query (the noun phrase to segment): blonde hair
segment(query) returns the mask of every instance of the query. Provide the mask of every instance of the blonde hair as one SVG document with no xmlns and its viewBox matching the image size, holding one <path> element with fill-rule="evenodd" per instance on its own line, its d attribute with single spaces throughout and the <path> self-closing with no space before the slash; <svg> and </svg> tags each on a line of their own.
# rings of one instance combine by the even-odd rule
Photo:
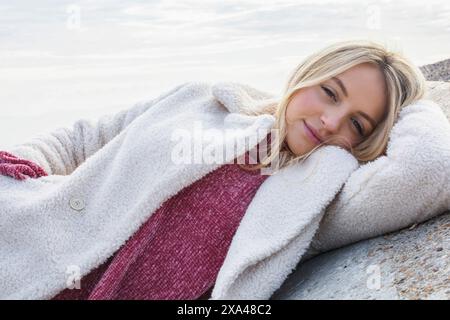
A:
<svg viewBox="0 0 450 320">
<path fill-rule="evenodd" d="M 335 43 L 309 56 L 292 71 L 281 99 L 277 103 L 269 105 L 260 110 L 252 111 L 253 115 L 269 113 L 275 116 L 276 120 L 274 127 L 278 131 L 277 138 L 271 142 L 270 149 L 264 158 L 258 164 L 251 167 L 240 166 L 243 168 L 253 170 L 268 166 L 277 158 L 279 169 L 305 159 L 317 149 L 331 140 L 324 141 L 309 152 L 303 155 L 295 156 L 287 147 L 284 140 L 287 134 L 285 120 L 286 109 L 294 94 L 302 88 L 317 85 L 359 64 L 368 63 L 377 66 L 384 76 L 387 92 L 387 102 L 386 111 L 383 118 L 369 136 L 355 147 L 350 146 L 350 151 L 358 161 L 363 162 L 371 161 L 385 153 L 391 129 L 396 121 L 399 113 L 402 108 L 422 98 L 426 91 L 426 81 L 420 69 L 399 53 L 389 50 L 380 44 L 369 40 L 349 40 Z"/>
</svg>

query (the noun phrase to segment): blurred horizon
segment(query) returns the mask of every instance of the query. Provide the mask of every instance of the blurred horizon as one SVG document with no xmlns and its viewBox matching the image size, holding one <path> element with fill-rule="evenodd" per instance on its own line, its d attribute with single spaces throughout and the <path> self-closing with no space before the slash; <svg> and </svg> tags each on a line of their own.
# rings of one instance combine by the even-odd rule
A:
<svg viewBox="0 0 450 320">
<path fill-rule="evenodd" d="M 185 81 L 231 81 L 242 82 L 277 95 L 281 93 L 290 72 L 308 55 L 336 41 L 355 39 L 367 39 L 381 42 L 393 50 L 401 52 L 417 66 L 433 63 L 450 58 L 450 4 L 443 0 L 415 1 L 298 0 L 257 1 L 253 0 L 206 1 L 200 0 L 155 1 L 83 0 L 79 1 L 53 0 L 32 1 L 20 0 L 8 4 L 0 2 L 0 73 L 1 91 L 0 147 L 22 142 L 38 133 L 69 125 L 81 118 L 94 119 L 103 114 L 116 112 L 143 100 L 151 98 Z"/>
</svg>

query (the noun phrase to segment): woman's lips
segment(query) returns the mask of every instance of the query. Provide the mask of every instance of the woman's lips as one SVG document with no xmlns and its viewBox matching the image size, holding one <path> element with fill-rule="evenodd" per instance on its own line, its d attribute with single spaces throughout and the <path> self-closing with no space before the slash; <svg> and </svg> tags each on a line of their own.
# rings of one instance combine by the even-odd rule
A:
<svg viewBox="0 0 450 320">
<path fill-rule="evenodd" d="M 317 137 L 314 134 L 308 126 L 307 127 L 306 121 L 303 120 L 304 124 L 305 131 L 306 135 L 310 138 L 310 140 L 316 144 L 322 143 L 321 142 L 321 140 Z"/>
</svg>

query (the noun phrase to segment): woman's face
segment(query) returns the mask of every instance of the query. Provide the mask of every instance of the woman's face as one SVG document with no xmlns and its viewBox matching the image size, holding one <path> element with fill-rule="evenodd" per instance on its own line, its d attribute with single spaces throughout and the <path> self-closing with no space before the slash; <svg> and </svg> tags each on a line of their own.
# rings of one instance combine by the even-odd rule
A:
<svg viewBox="0 0 450 320">
<path fill-rule="evenodd" d="M 335 138 L 326 144 L 339 145 L 349 150 L 349 145 L 354 147 L 364 140 L 373 131 L 375 127 L 382 119 L 385 111 L 386 101 L 386 92 L 383 74 L 376 66 L 365 63 L 355 66 L 338 75 L 335 79 L 330 79 L 318 85 L 301 89 L 294 94 L 286 109 L 286 120 L 287 134 L 285 142 L 291 151 L 296 155 L 302 155 L 312 150 L 319 142 L 309 134 L 308 127 L 315 131 L 321 142 L 333 135 L 340 135 L 339 141 Z"/>
</svg>

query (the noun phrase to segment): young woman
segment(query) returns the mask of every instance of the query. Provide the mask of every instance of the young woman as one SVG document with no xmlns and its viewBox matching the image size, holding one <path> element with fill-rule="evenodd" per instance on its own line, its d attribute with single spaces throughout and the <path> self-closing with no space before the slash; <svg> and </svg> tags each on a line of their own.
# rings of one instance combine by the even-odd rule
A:
<svg viewBox="0 0 450 320">
<path fill-rule="evenodd" d="M 144 198 L 129 199 L 132 190 L 142 191 L 144 187 L 129 177 L 141 177 L 132 166 L 128 168 L 129 174 L 115 180 L 108 175 L 109 166 L 105 164 L 102 179 L 128 193 L 128 203 L 121 207 L 143 218 L 115 238 L 116 245 L 102 251 L 101 257 L 81 268 L 80 289 L 63 288 L 60 276 L 52 278 L 53 287 L 40 296 L 55 299 L 204 299 L 209 297 L 234 235 L 255 194 L 268 177 L 260 172 L 276 160 L 281 170 L 307 158 L 322 146 L 335 145 L 347 150 L 360 162 L 371 161 L 385 153 L 390 131 L 402 107 L 424 97 L 425 80 L 419 70 L 402 55 L 388 50 L 380 44 L 368 41 L 346 41 L 333 44 L 307 57 L 293 72 L 288 81 L 281 99 L 260 104 L 244 103 L 250 99 L 266 95 L 249 88 L 238 102 L 224 95 L 220 102 L 227 104 L 228 110 L 235 108 L 241 113 L 264 120 L 267 114 L 274 120 L 269 127 L 278 131 L 276 138 L 272 140 L 268 152 L 252 165 L 237 163 L 233 160 L 201 174 L 184 172 L 191 180 L 177 181 L 180 186 L 154 201 L 154 206 L 131 206 Z M 141 115 L 148 109 L 148 105 L 140 105 L 133 112 L 127 111 L 109 121 L 116 129 L 100 123 L 94 128 L 79 123 L 74 132 L 59 132 L 47 143 L 43 140 L 31 144 L 33 152 L 18 148 L 0 154 L 0 173 L 17 179 L 40 178 L 49 175 L 69 175 L 77 172 L 76 168 L 96 153 L 106 154 L 114 148 L 111 144 L 126 140 L 125 128 L 135 121 L 143 121 Z M 205 113 L 212 101 L 200 100 L 200 94 L 191 93 L 188 108 Z M 71 209 L 81 212 L 90 204 L 86 190 L 83 196 L 69 199 Z M 163 193 L 171 186 L 166 179 L 154 177 L 153 184 L 159 188 L 155 193 Z M 88 185 L 88 178 L 81 176 L 77 180 L 86 179 L 79 188 L 98 192 L 102 184 Z M 97 226 L 88 225 L 85 236 L 89 240 L 91 234 L 104 232 Z M 129 154 L 123 155 L 118 147 L 116 157 L 129 156 L 129 163 L 138 163 L 138 159 Z M 144 126 L 136 126 L 127 132 L 141 130 L 143 135 L 151 135 Z M 168 97 L 181 90 L 181 85 L 160 99 Z M 156 172 L 164 172 L 164 166 L 155 162 Z M 15 296 L 39 297 L 40 294 L 22 293 Z M 147 215 L 135 213 L 150 209 Z M 4 294 L 15 297 L 14 290 Z M 99 204 L 91 214 L 102 208 Z M 222 96 L 218 87 L 216 96 Z"/>
</svg>

